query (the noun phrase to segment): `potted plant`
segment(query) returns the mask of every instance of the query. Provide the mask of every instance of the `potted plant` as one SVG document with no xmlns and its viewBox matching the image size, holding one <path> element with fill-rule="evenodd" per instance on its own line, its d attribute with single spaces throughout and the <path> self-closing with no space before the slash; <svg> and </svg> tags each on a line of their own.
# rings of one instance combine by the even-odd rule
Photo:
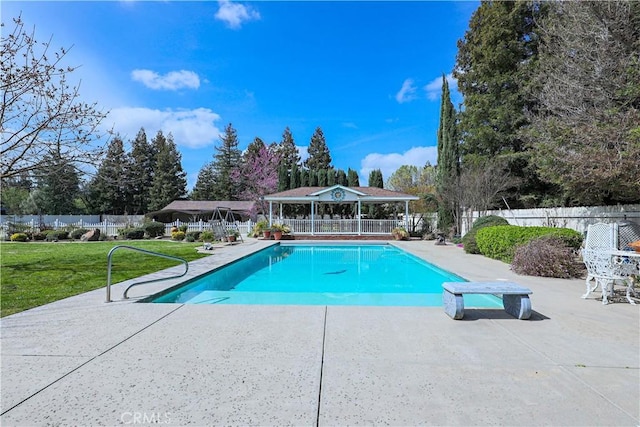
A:
<svg viewBox="0 0 640 427">
<path fill-rule="evenodd" d="M 253 228 L 252 233 L 252 237 L 258 238 L 262 235 L 265 239 L 269 239 L 270 238 L 270 234 L 271 232 L 268 226 L 268 222 L 264 220 L 260 221 L 258 221 Z"/>
<path fill-rule="evenodd" d="M 286 234 L 290 232 L 290 227 L 284 224 L 276 223 L 271 226 L 271 232 L 272 230 L 274 236 L 274 240 L 281 240 L 283 234 Z"/>
<path fill-rule="evenodd" d="M 240 235 L 239 231 L 234 229 L 230 229 L 227 233 L 227 241 L 230 242 L 235 242 Z"/>
<path fill-rule="evenodd" d="M 406 229 L 402 227 L 398 227 L 393 229 L 391 233 L 395 240 L 408 240 L 409 236 L 409 234 Z"/>
</svg>

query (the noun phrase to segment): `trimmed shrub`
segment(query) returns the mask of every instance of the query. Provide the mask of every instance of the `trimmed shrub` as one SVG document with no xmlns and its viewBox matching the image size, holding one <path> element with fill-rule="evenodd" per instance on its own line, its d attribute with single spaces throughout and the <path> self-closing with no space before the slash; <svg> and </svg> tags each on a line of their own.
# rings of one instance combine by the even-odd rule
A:
<svg viewBox="0 0 640 427">
<path fill-rule="evenodd" d="M 145 234 L 145 230 L 142 228 L 131 228 L 129 229 L 125 229 L 122 235 L 123 235 L 125 239 L 134 240 L 138 240 L 143 239 Z"/>
<path fill-rule="evenodd" d="M 191 241 L 196 241 L 200 239 L 201 231 L 191 231 L 186 233 L 186 239 L 191 238 L 194 240 L 188 240 Z"/>
<path fill-rule="evenodd" d="M 148 237 L 153 238 L 157 237 L 164 236 L 165 232 L 165 224 L 160 222 L 147 222 L 141 227 Z"/>
<path fill-rule="evenodd" d="M 185 232 L 181 231 L 175 231 L 177 232 L 172 232 L 171 235 L 172 240 L 179 241 L 180 241 L 184 240 L 185 236 Z"/>
<path fill-rule="evenodd" d="M 539 237 L 550 235 L 558 237 L 570 248 L 578 250 L 582 242 L 582 235 L 576 231 L 566 228 L 542 227 L 523 227 L 511 225 L 500 226 L 486 227 L 481 229 L 477 232 L 476 239 L 479 250 L 483 255 L 509 263 L 511 263 L 517 247 Z"/>
<path fill-rule="evenodd" d="M 179 231 L 180 231 L 186 234 L 188 230 L 188 225 L 184 224 L 179 227 L 178 226 Z"/>
<path fill-rule="evenodd" d="M 42 241 L 46 239 L 46 232 L 38 232 L 32 234 L 32 239 L 35 241 Z"/>
<path fill-rule="evenodd" d="M 210 242 L 214 240 L 214 236 L 213 232 L 209 231 L 205 231 L 200 234 L 200 240 L 204 242 Z"/>
<path fill-rule="evenodd" d="M 494 215 L 488 215 L 477 219 L 473 224 L 471 230 L 464 235 L 462 239 L 463 247 L 466 253 L 477 254 L 481 253 L 477 245 L 476 238 L 478 230 L 487 227 L 502 225 L 508 225 L 508 221 L 502 217 Z"/>
<path fill-rule="evenodd" d="M 523 245 L 516 248 L 511 267 L 516 274 L 535 276 L 562 278 L 572 278 L 581 277 L 583 273 L 583 265 L 576 261 L 575 250 L 569 247 L 564 240 L 556 236 L 550 235 L 536 238 Z"/>
<path fill-rule="evenodd" d="M 196 240 L 193 235 L 189 235 L 188 233 L 185 237 L 185 241 L 188 242 L 195 242 Z"/>
<path fill-rule="evenodd" d="M 44 240 L 51 242 L 68 239 L 69 235 L 68 231 L 62 230 L 47 230 L 43 232 L 43 233 L 45 237 Z"/>
<path fill-rule="evenodd" d="M 26 242 L 28 239 L 28 237 L 26 233 L 15 233 L 10 236 L 10 240 L 14 242 Z"/>
<path fill-rule="evenodd" d="M 70 237 L 75 240 L 79 240 L 82 236 L 83 235 L 89 231 L 89 230 L 82 228 L 81 228 L 73 230 L 70 234 Z"/>
</svg>

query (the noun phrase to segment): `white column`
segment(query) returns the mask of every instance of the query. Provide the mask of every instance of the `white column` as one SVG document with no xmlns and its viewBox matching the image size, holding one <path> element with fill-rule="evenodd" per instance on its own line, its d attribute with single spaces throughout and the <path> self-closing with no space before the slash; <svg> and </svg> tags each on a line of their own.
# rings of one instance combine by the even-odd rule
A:
<svg viewBox="0 0 640 427">
<path fill-rule="evenodd" d="M 273 202 L 271 201 L 269 201 L 269 228 L 272 224 L 272 206 Z"/>
<path fill-rule="evenodd" d="M 361 235 L 362 231 L 361 224 L 361 201 L 362 200 L 358 199 L 357 206 L 358 225 L 358 235 Z"/>
<path fill-rule="evenodd" d="M 315 205 L 313 199 L 311 202 L 311 235 L 314 235 L 315 230 L 314 226 L 315 216 Z"/>
<path fill-rule="evenodd" d="M 281 224 L 283 221 L 283 205 L 280 201 L 279 206 L 279 217 Z"/>
<path fill-rule="evenodd" d="M 407 199 L 405 202 L 405 227 L 407 230 L 408 232 L 408 226 L 409 208 L 409 202 Z"/>
</svg>

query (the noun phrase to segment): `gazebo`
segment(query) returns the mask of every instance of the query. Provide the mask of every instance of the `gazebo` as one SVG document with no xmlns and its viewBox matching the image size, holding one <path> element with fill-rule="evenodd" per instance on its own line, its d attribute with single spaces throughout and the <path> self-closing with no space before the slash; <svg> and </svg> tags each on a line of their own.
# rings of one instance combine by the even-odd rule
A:
<svg viewBox="0 0 640 427">
<path fill-rule="evenodd" d="M 263 200 L 269 203 L 268 219 L 270 224 L 274 224 L 274 203 L 278 208 L 277 214 L 279 222 L 286 222 L 291 228 L 294 233 L 314 235 L 325 234 L 351 234 L 355 235 L 372 234 L 389 234 L 393 228 L 405 225 L 403 221 L 397 219 L 368 219 L 363 217 L 362 206 L 372 204 L 390 204 L 404 203 L 404 219 L 409 218 L 409 202 L 419 200 L 419 197 L 403 193 L 376 187 L 350 187 L 338 185 L 327 187 L 302 187 L 264 196 Z M 325 218 L 319 215 L 318 208 L 323 205 L 345 205 L 353 205 L 354 218 L 345 219 Z M 310 205 L 310 219 L 291 218 L 284 220 L 283 215 L 283 205 Z"/>
</svg>

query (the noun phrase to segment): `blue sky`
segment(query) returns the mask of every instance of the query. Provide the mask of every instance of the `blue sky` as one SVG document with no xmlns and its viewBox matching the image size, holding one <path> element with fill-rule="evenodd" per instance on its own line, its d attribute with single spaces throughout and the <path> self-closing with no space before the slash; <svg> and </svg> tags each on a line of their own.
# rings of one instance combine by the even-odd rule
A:
<svg viewBox="0 0 640 427">
<path fill-rule="evenodd" d="M 220 1 L 182 2 L 127 1 L 45 2 L 1 1 L 2 22 L 11 26 L 11 19 L 21 13 L 28 28 L 35 27 L 38 42 L 53 36 L 53 47 L 72 47 L 64 64 L 80 67 L 71 76 L 80 83 L 82 99 L 96 103 L 110 115 L 104 122 L 129 142 L 143 126 L 150 140 L 158 130 L 173 133 L 191 189 L 202 166 L 212 160 L 222 129 L 231 122 L 237 131 L 242 150 L 258 135 L 267 143 L 280 141 L 285 127 L 289 126 L 303 155 L 315 129 L 322 127 L 335 167 L 357 169 L 365 186 L 371 169 L 381 168 L 385 180 L 402 164 L 435 164 L 442 73 L 450 75 L 455 62 L 457 40 L 462 38 L 478 2 L 450 1 L 368 2 L 364 1 L 236 2 Z M 453 101 L 456 106 L 462 101 L 454 80 L 450 80 Z"/>
</svg>

